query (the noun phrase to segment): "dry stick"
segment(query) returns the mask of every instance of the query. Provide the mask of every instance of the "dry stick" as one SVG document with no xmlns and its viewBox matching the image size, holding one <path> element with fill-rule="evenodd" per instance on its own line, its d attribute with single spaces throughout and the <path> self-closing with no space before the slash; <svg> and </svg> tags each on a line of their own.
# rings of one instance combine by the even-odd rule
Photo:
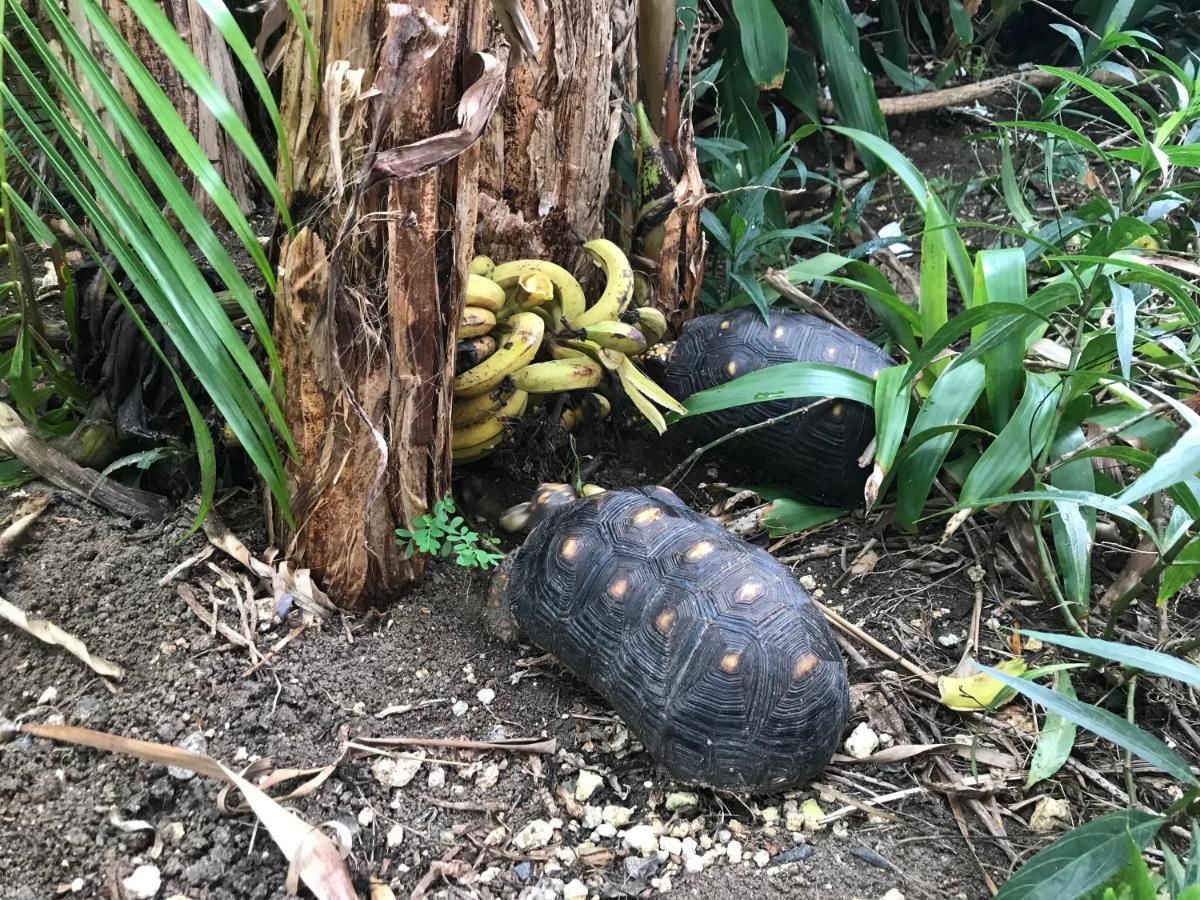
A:
<svg viewBox="0 0 1200 900">
<path fill-rule="evenodd" d="M 773 425 L 788 418 L 806 413 L 823 404 L 830 402 L 834 398 L 826 397 L 805 406 L 753 424 L 737 428 L 698 448 L 666 476 L 661 483 L 665 487 L 669 487 L 683 477 L 705 453 L 726 442 L 750 432 Z"/>
<path fill-rule="evenodd" d="M 44 479 L 54 485 L 89 499 L 101 506 L 126 517 L 162 521 L 170 508 L 166 500 L 158 495 L 126 487 L 90 469 L 82 467 L 32 433 L 9 405 L 0 402 L 0 449 L 5 449 Z"/>
<path fill-rule="evenodd" d="M 837 613 L 814 599 L 814 604 L 833 625 L 866 644 L 879 653 L 895 662 L 926 683 L 932 685 L 937 685 L 937 677 L 931 673 L 880 642 L 842 617 Z"/>
<path fill-rule="evenodd" d="M 1106 442 L 1120 432 L 1146 419 L 1172 408 L 1171 404 L 1164 402 L 1159 402 L 1133 415 L 1129 418 L 1094 435 L 1046 466 L 1042 473 L 1043 476 L 1072 460 L 1084 452 Z"/>
<path fill-rule="evenodd" d="M 808 312 L 818 316 L 847 331 L 851 330 L 834 314 L 818 301 L 791 283 L 784 272 L 770 267 L 763 276 L 763 280 L 773 288 L 783 297 Z"/>
<path fill-rule="evenodd" d="M 0 535 L 0 560 L 4 559 L 22 540 L 30 526 L 39 518 L 49 505 L 50 497 L 46 495 L 40 495 L 25 502 L 18 510 L 13 520 Z"/>
<path fill-rule="evenodd" d="M 1057 74 L 1035 71 L 1012 73 L 973 83 L 929 92 L 881 99 L 878 104 L 885 117 L 895 117 L 968 104 L 992 95 L 1008 87 L 1018 84 L 1038 88 L 1054 87 L 1062 80 Z M 1097 70 L 1089 74 L 1089 78 L 1103 85 L 1129 84 L 1126 80 L 1115 74 L 1104 70 Z M 832 101 L 823 100 L 817 105 L 822 115 L 832 115 L 836 110 Z"/>
</svg>

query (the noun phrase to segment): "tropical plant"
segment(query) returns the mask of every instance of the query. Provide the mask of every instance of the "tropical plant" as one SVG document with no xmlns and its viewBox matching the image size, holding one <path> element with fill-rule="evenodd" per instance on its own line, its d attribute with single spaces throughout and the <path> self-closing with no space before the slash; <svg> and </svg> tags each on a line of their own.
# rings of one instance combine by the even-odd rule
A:
<svg viewBox="0 0 1200 900">
<path fill-rule="evenodd" d="M 284 510 L 288 502 L 278 438 L 290 444 L 278 402 L 269 382 L 279 372 L 270 327 L 249 284 L 190 194 L 186 178 L 202 185 L 213 206 L 270 288 L 275 276 L 251 225 L 159 85 L 95 0 L 79 0 L 78 7 L 166 142 L 157 141 L 115 86 L 111 75 L 57 4 L 39 1 L 30 12 L 13 0 L 0 4 L 0 57 L 5 75 L 0 97 L 4 128 L 3 211 L 10 271 L 18 274 L 6 286 L 16 300 L 17 315 L 2 324 L 18 333 L 7 366 L 14 401 L 26 419 L 50 430 L 77 414 L 85 398 L 40 331 L 28 261 L 21 255 L 27 239 L 57 262 L 66 320 L 73 320 L 73 298 L 62 250 L 39 210 L 46 208 L 66 223 L 73 240 L 94 260 L 147 341 L 170 370 L 190 419 L 201 473 L 201 519 L 210 505 L 216 481 L 215 449 L 209 427 L 177 368 L 172 367 L 142 313 L 145 309 L 166 334 Z M 130 6 L 141 25 L 243 155 L 276 202 L 281 198 L 272 169 L 249 131 L 154 0 L 131 0 Z M 273 96 L 244 35 L 222 3 L 203 2 L 202 6 L 242 66 L 277 130 L 280 122 Z M 204 271 L 210 269 L 247 322 L 268 363 L 265 375 Z M 106 253 L 132 284 L 138 303 L 124 291 Z M 46 406 L 52 393 L 67 401 L 55 414 Z M 166 145 L 182 164 L 182 177 L 162 150 Z"/>
<path fill-rule="evenodd" d="M 399 528 L 395 531 L 397 543 L 403 546 L 405 558 L 411 557 L 415 551 L 431 556 L 450 557 L 453 553 L 457 566 L 485 569 L 499 564 L 505 555 L 487 548 L 499 544 L 499 539 L 492 537 L 482 537 L 465 523 L 463 517 L 455 515 L 456 507 L 452 497 L 448 494 L 435 503 L 431 512 L 416 517 L 409 528 Z"/>
</svg>

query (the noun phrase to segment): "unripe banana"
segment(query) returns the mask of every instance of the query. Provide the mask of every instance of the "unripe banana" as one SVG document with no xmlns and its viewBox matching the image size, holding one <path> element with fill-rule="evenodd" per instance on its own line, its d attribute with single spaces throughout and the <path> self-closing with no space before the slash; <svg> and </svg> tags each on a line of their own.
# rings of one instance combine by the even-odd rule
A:
<svg viewBox="0 0 1200 900">
<path fill-rule="evenodd" d="M 564 349 L 578 351 L 589 358 L 596 360 L 605 368 L 611 371 L 617 371 L 623 361 L 627 359 L 626 355 L 619 351 L 603 348 L 594 342 L 585 340 L 563 339 L 559 338 L 558 342 Z"/>
<path fill-rule="evenodd" d="M 648 349 L 649 343 L 645 335 L 635 326 L 619 321 L 609 320 L 582 329 L 585 338 L 605 348 L 632 355 L 637 355 Z"/>
<path fill-rule="evenodd" d="M 466 463 L 476 461 L 489 455 L 505 438 L 502 432 L 479 444 L 458 449 L 452 449 L 452 460 L 456 463 Z"/>
<path fill-rule="evenodd" d="M 495 268 L 495 264 L 491 258 L 485 255 L 477 255 L 472 260 L 469 267 L 469 271 L 471 274 L 490 278 Z"/>
<path fill-rule="evenodd" d="M 477 445 L 503 432 L 506 419 L 520 416 L 524 413 L 529 396 L 525 391 L 517 390 L 512 393 L 495 412 L 489 412 L 470 424 L 452 429 L 452 449 L 459 449 Z"/>
<path fill-rule="evenodd" d="M 457 397 L 475 397 L 495 389 L 505 377 L 527 365 L 535 356 L 544 334 L 545 328 L 541 319 L 533 313 L 517 313 L 509 321 L 510 332 L 499 341 L 500 346 L 487 360 L 455 378 L 453 391 Z"/>
<path fill-rule="evenodd" d="M 645 336 L 649 344 L 654 344 L 660 341 L 668 330 L 668 322 L 663 312 L 656 308 L 642 306 L 633 311 L 636 315 L 638 328 Z"/>
<path fill-rule="evenodd" d="M 578 329 L 589 327 L 603 321 L 616 320 L 632 298 L 634 282 L 632 269 L 623 251 L 614 243 L 605 239 L 596 239 L 582 245 L 592 261 L 604 270 L 606 278 L 606 286 L 601 296 L 593 305 L 577 316 L 566 315 L 571 328 Z"/>
<path fill-rule="evenodd" d="M 596 393 L 590 393 L 585 397 L 581 407 L 588 418 L 593 418 L 598 421 L 605 419 L 611 414 L 611 403 L 609 399 L 602 394 Z"/>
<path fill-rule="evenodd" d="M 465 371 L 482 362 L 495 352 L 497 345 L 495 338 L 489 335 L 485 335 L 457 342 L 456 348 L 455 372 Z"/>
<path fill-rule="evenodd" d="M 496 326 L 496 315 L 490 311 L 479 307 L 468 306 L 464 308 L 459 328 L 459 338 L 474 338 L 488 333 Z"/>
<path fill-rule="evenodd" d="M 589 358 L 587 354 L 581 350 L 565 346 L 559 340 L 549 340 L 546 345 L 549 353 L 552 358 L 557 360 Z"/>
<path fill-rule="evenodd" d="M 533 259 L 521 259 L 497 265 L 490 278 L 507 291 L 516 287 L 520 276 L 530 273 L 538 273 L 546 276 L 553 283 L 558 298 L 562 305 L 562 314 L 569 319 L 584 312 L 586 305 L 586 299 L 582 288 L 574 277 L 565 269 L 549 261 Z"/>
<path fill-rule="evenodd" d="M 564 391 L 589 389 L 598 386 L 602 379 L 603 369 L 600 364 L 589 359 L 569 359 L 548 361 L 527 366 L 514 373 L 512 377 L 516 387 L 530 393 L 556 393 Z"/>
<path fill-rule="evenodd" d="M 481 308 L 497 313 L 503 306 L 506 298 L 504 289 L 494 282 L 484 276 L 472 273 L 468 278 L 466 293 L 466 305 Z"/>
<path fill-rule="evenodd" d="M 459 428 L 474 423 L 490 413 L 497 412 L 511 396 L 511 392 L 502 394 L 498 390 L 469 398 L 455 398 L 452 407 L 451 423 L 453 428 Z"/>
</svg>

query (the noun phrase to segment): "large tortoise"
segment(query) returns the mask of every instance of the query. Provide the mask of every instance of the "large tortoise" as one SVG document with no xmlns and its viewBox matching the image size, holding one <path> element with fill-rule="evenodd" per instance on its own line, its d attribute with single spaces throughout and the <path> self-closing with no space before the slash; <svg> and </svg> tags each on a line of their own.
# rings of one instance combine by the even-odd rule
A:
<svg viewBox="0 0 1200 900">
<path fill-rule="evenodd" d="M 810 315 L 788 310 L 771 310 L 766 320 L 755 307 L 696 317 L 684 325 L 667 361 L 666 388 L 681 401 L 695 392 L 720 385 L 740 376 L 768 366 L 797 362 L 821 362 L 873 376 L 881 369 L 895 364 L 880 348 L 857 335 Z M 857 402 L 836 400 L 727 442 L 719 448 L 815 500 L 839 506 L 854 506 L 863 503 L 863 488 L 870 470 L 857 464 L 874 434 L 873 410 Z M 734 430 L 805 406 L 819 398 L 771 400 L 682 419 L 680 425 L 695 439 L 704 444 Z"/>
<path fill-rule="evenodd" d="M 673 492 L 658 486 L 598 493 L 580 500 L 565 486 L 543 486 L 532 505 L 537 523 L 522 546 L 508 556 L 494 579 L 484 615 L 493 631 L 508 640 L 522 632 L 605 698 L 652 755 L 682 782 L 753 793 L 791 788 L 811 778 L 828 762 L 840 739 L 849 705 L 846 671 L 838 647 L 821 613 L 784 565 L 686 506 Z"/>
</svg>

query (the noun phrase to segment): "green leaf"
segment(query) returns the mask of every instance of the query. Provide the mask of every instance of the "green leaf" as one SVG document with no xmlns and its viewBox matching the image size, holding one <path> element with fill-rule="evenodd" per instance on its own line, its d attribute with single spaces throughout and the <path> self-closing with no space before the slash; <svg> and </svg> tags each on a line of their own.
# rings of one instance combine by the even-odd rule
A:
<svg viewBox="0 0 1200 900">
<path fill-rule="evenodd" d="M 1026 473 L 1051 437 L 1056 417 L 1057 395 L 1062 384 L 1058 376 L 1030 373 L 1026 380 L 1026 389 L 1016 410 L 992 443 L 984 452 L 970 472 L 960 494 L 961 503 L 968 506 L 978 499 L 1007 491 Z"/>
<path fill-rule="evenodd" d="M 927 212 L 921 247 L 919 306 L 922 338 L 928 340 L 948 321 L 947 299 L 948 295 L 946 229 L 940 204 L 931 203 L 932 197 L 926 204 Z"/>
<path fill-rule="evenodd" d="M 1200 574 L 1200 536 L 1191 540 L 1164 571 L 1156 603 L 1161 607 Z"/>
<path fill-rule="evenodd" d="M 1030 762 L 1029 771 L 1026 787 L 1030 787 L 1038 782 L 1053 776 L 1066 762 L 1074 745 L 1076 734 L 1076 724 L 1049 710 L 1045 716 L 1033 757 Z M 1068 672 L 1062 671 L 1056 674 L 1054 690 L 1068 699 L 1077 699 Z"/>
<path fill-rule="evenodd" d="M 1035 226 L 1035 220 L 1027 205 L 1024 195 L 1017 181 L 1013 161 L 1008 129 L 1000 129 L 998 135 L 1001 163 L 1001 176 L 1002 192 L 1009 209 L 1020 228 L 1026 231 L 1032 231 Z"/>
<path fill-rule="evenodd" d="M 1119 499 L 1124 502 L 1131 503 L 1186 480 L 1200 472 L 1200 427 L 1193 426 L 1168 450 L 1159 457 L 1150 470 L 1142 475 L 1120 495 Z"/>
<path fill-rule="evenodd" d="M 1067 600 L 1076 605 L 1078 615 L 1089 607 L 1091 581 L 1090 558 L 1096 518 L 1094 509 L 1073 504 L 1056 504 L 1057 515 L 1051 518 L 1051 527 L 1062 576 L 1063 589 Z M 1050 481 L 1056 489 L 1089 492 L 1095 491 L 1095 477 L 1093 465 L 1089 459 L 1074 459 L 1051 472 Z M 1059 436 L 1051 450 L 1051 458 L 1058 458 L 1083 444 L 1085 439 L 1081 428 L 1073 428 Z"/>
<path fill-rule="evenodd" d="M 963 47 L 968 47 L 974 40 L 974 30 L 970 16 L 964 8 L 960 0 L 949 0 L 950 16 L 955 34 Z"/>
<path fill-rule="evenodd" d="M 837 0 L 809 0 L 816 33 L 812 36 L 819 46 L 821 59 L 824 63 L 832 100 L 841 120 L 851 127 L 843 131 L 855 141 L 864 164 L 873 177 L 883 172 L 878 155 L 872 146 L 858 140 L 851 132 L 860 132 L 875 138 L 875 142 L 890 147 L 886 140 L 887 128 L 875 91 L 873 80 L 864 65 L 858 48 L 857 33 L 847 33 L 843 20 L 849 16 L 840 16 L 834 7 Z"/>
<path fill-rule="evenodd" d="M 1028 303 L 1025 256 L 1020 248 L 981 250 L 976 256 L 974 302 L 977 306 L 992 302 L 1002 302 L 1024 306 Z M 982 357 L 987 371 L 986 388 L 989 408 L 994 428 L 999 430 L 1007 423 L 1012 413 L 1013 398 L 1021 388 L 1026 334 L 1024 330 L 1012 330 L 1011 334 Z M 977 326 L 973 331 L 973 338 L 977 343 L 983 335 L 984 326 Z"/>
<path fill-rule="evenodd" d="M 907 426 L 910 402 L 908 382 L 905 376 L 908 367 L 901 365 L 883 368 L 876 377 L 875 396 L 876 448 L 875 461 L 885 474 L 891 469 Z"/>
<path fill-rule="evenodd" d="M 778 88 L 783 84 L 788 54 L 787 27 L 771 0 L 733 0 L 733 10 L 738 22 L 743 57 L 752 77 L 759 88 L 765 90 Z"/>
<path fill-rule="evenodd" d="M 1044 642 L 1096 657 L 1110 660 L 1135 669 L 1179 681 L 1200 688 L 1200 666 L 1174 656 L 1134 645 L 1099 639 L 1032 631 L 1024 631 L 1026 637 L 1036 637 Z"/>
<path fill-rule="evenodd" d="M 951 513 L 967 508 L 981 509 L 1003 504 L 1025 501 L 1044 501 L 1057 504 L 1073 503 L 1097 509 L 1128 522 L 1153 541 L 1158 547 L 1159 542 L 1155 531 L 1148 521 L 1132 507 L 1102 494 L 1091 492 L 1043 489 L 1008 493 L 959 503 L 944 512 Z"/>
<path fill-rule="evenodd" d="M 979 668 L 1046 708 L 1112 742 L 1153 766 L 1171 775 L 1185 784 L 1195 787 L 1200 785 L 1183 758 L 1151 733 L 1102 708 L 1068 698 L 1041 685 L 1008 675 L 981 664 Z"/>
<path fill-rule="evenodd" d="M 771 366 L 743 375 L 724 384 L 698 392 L 684 402 L 690 416 L 694 416 L 748 404 L 781 399 L 830 397 L 851 400 L 872 406 L 874 401 L 875 381 L 867 376 L 850 370 L 821 363 L 802 362 Z"/>
<path fill-rule="evenodd" d="M 1139 848 L 1147 846 L 1168 819 L 1164 817 L 1136 810 L 1120 810 L 1097 818 L 1067 833 L 1027 861 L 1001 888 L 995 900 L 1072 900 L 1101 885 L 1127 862 L 1127 840 L 1130 836 Z"/>
<path fill-rule="evenodd" d="M 771 510 L 761 521 L 771 537 L 780 537 L 805 531 L 834 520 L 848 513 L 849 509 L 826 507 L 808 503 L 785 497 L 772 500 Z"/>
<path fill-rule="evenodd" d="M 964 422 L 984 388 L 984 367 L 980 361 L 972 361 L 953 367 L 938 378 L 912 424 L 909 441 L 931 429 Z M 902 528 L 911 529 L 920 516 L 932 485 L 955 439 L 955 432 L 949 431 L 924 443 L 897 467 L 896 521 Z"/>
<path fill-rule="evenodd" d="M 784 98 L 807 116 L 811 123 L 820 123 L 820 116 L 817 104 L 818 94 L 817 68 L 815 59 L 811 53 L 792 44 L 788 48 L 787 70 L 780 92 Z"/>
<path fill-rule="evenodd" d="M 1112 304 L 1117 350 L 1121 373 L 1124 379 L 1129 380 L 1132 363 L 1134 338 L 1136 334 L 1136 302 L 1131 289 L 1110 278 L 1109 283 L 1112 296 Z"/>
</svg>

